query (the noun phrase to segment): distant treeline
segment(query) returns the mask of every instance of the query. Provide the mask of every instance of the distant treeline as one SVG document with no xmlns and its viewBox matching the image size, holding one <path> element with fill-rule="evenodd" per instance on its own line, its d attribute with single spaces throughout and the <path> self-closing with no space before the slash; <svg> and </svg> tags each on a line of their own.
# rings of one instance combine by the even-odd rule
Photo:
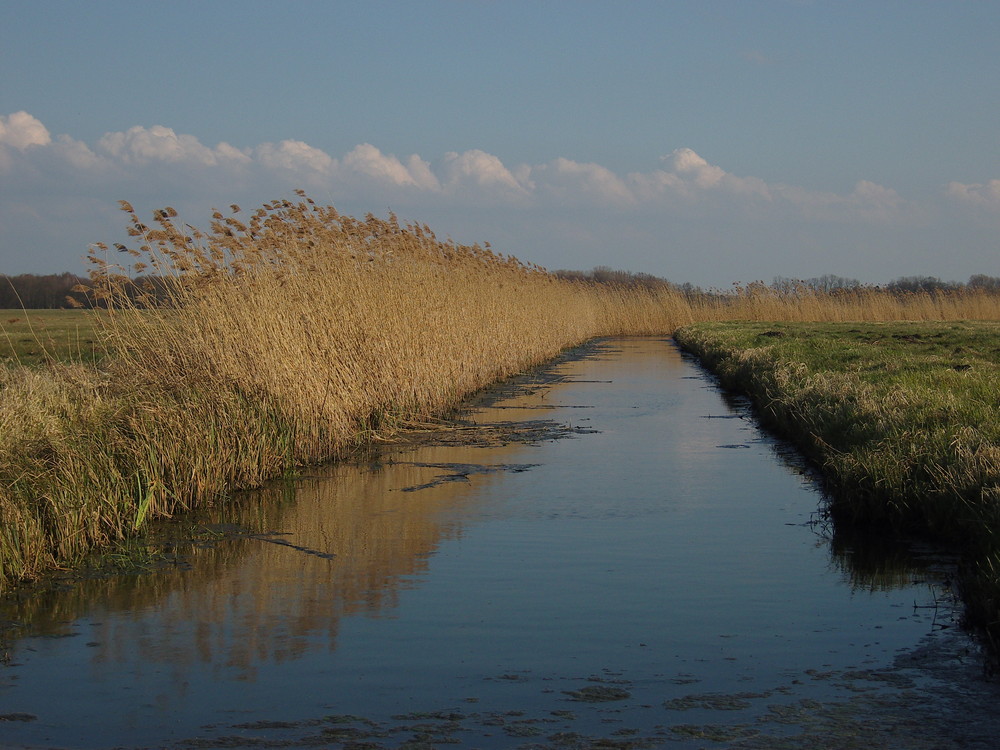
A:
<svg viewBox="0 0 1000 750">
<path fill-rule="evenodd" d="M 978 291 L 1000 294 L 1000 278 L 981 274 L 972 275 L 967 282 L 946 281 L 930 276 L 913 276 L 901 277 L 884 285 L 866 285 L 856 279 L 827 274 L 805 280 L 776 276 L 770 285 L 754 282 L 758 287 L 767 286 L 780 293 L 791 293 L 803 289 L 823 293 L 848 293 L 852 291 L 879 289 L 897 294 Z M 38 275 L 34 274 L 0 275 L 0 309 L 51 309 L 94 306 L 94 300 L 84 293 L 73 290 L 89 284 L 89 278 L 65 272 L 58 274 Z M 671 289 L 692 297 L 706 295 L 714 296 L 725 293 L 714 289 L 705 290 L 689 283 L 680 284 L 650 274 L 618 270 L 605 266 L 597 266 L 589 271 L 557 270 L 552 273 L 559 278 L 606 285 L 652 289 Z M 166 280 L 155 276 L 139 276 L 131 281 L 135 298 L 150 294 L 159 298 L 169 285 Z"/>
<path fill-rule="evenodd" d="M 913 276 L 901 277 L 880 287 L 861 284 L 860 280 L 827 274 L 823 276 L 802 280 L 791 279 L 783 277 L 776 277 L 770 286 L 779 291 L 790 291 L 803 286 L 814 291 L 829 293 L 844 290 L 854 290 L 880 288 L 893 293 L 927 293 L 932 294 L 942 292 L 973 291 L 1000 292 L 1000 277 L 993 277 L 981 274 L 972 275 L 967 282 L 946 281 L 930 276 Z"/>
<path fill-rule="evenodd" d="M 0 274 L 0 309 L 55 309 L 77 307 L 94 307 L 94 298 L 79 290 L 82 286 L 89 286 L 90 281 L 87 277 L 65 272 L 64 273 L 42 275 L 30 274 L 10 275 Z M 166 279 L 154 276 L 140 276 L 131 280 L 129 285 L 134 299 L 149 295 L 160 298 L 167 286 Z"/>
<path fill-rule="evenodd" d="M 768 285 L 758 281 L 750 285 L 758 288 L 767 287 L 779 293 L 793 293 L 801 289 L 822 293 L 840 293 L 865 290 L 882 290 L 897 294 L 978 291 L 1000 293 L 1000 278 L 980 274 L 972 275 L 967 282 L 946 281 L 930 276 L 912 276 L 902 277 L 882 285 L 864 284 L 857 279 L 828 274 L 807 279 L 796 279 L 778 276 Z M 724 294 L 728 292 L 714 289 L 706 290 L 688 283 L 679 284 L 650 274 L 616 270 L 606 266 L 598 266 L 589 271 L 556 270 L 553 275 L 566 279 L 629 287 L 669 288 L 691 296 Z"/>
<path fill-rule="evenodd" d="M 0 309 L 47 309 L 69 307 L 67 299 L 73 288 L 87 280 L 83 277 L 67 272 L 66 273 L 45 275 L 23 274 L 14 276 L 0 275 Z"/>
<path fill-rule="evenodd" d="M 563 279 L 629 287 L 662 288 L 678 289 L 680 286 L 666 279 L 645 273 L 639 273 L 613 269 L 607 266 L 598 266 L 589 271 L 557 270 L 552 273 L 556 276 Z"/>
</svg>

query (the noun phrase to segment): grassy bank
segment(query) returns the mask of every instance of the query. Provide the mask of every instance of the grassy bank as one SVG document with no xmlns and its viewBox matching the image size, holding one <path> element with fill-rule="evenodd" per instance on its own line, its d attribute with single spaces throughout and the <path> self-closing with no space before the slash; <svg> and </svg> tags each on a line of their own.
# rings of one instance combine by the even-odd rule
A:
<svg viewBox="0 0 1000 750">
<path fill-rule="evenodd" d="M 931 537 L 962 551 L 968 564 L 964 579 L 971 618 L 1000 638 L 1000 338 L 1000 322 L 800 324 L 762 323 L 707 323 L 682 328 L 674 334 L 681 346 L 697 355 L 729 387 L 749 394 L 765 422 L 792 440 L 819 465 L 831 488 L 834 517 L 853 524 L 879 525 Z"/>
<path fill-rule="evenodd" d="M 32 346 L 49 341 L 39 353 L 17 352 L 14 366 L 0 367 L 0 587 L 74 561 L 91 550 L 134 533 L 150 520 L 202 505 L 307 464 L 332 460 L 412 422 L 448 411 L 470 393 L 553 357 L 561 350 L 598 336 L 665 334 L 694 321 L 756 318 L 775 320 L 925 320 L 1000 316 L 1000 297 L 979 292 L 895 295 L 874 288 L 825 295 L 804 288 L 777 292 L 759 283 L 721 293 L 687 295 L 668 285 L 638 288 L 567 280 L 483 246 L 439 240 L 428 227 L 369 216 L 361 221 L 303 199 L 268 203 L 247 216 L 238 209 L 216 213 L 207 231 L 192 230 L 167 207 L 147 224 L 123 203 L 134 247 L 93 248 L 90 298 L 102 308 L 88 313 L 93 335 L 74 329 L 62 346 L 51 336 L 16 332 L 6 340 Z M 123 269 L 160 280 L 144 299 Z M 4 325 L 12 327 L 36 315 L 14 312 Z M 92 341 L 89 357 L 79 343 Z"/>
</svg>

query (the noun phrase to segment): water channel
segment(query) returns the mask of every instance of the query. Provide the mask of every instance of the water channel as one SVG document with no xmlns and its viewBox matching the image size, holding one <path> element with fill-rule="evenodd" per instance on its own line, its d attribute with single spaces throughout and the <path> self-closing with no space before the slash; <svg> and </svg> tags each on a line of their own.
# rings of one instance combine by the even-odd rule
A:
<svg viewBox="0 0 1000 750">
<path fill-rule="evenodd" d="M 756 428 L 744 404 L 725 398 L 707 374 L 664 338 L 601 341 L 543 371 L 500 388 L 468 412 L 459 427 L 415 433 L 412 443 L 381 448 L 356 462 L 325 467 L 197 517 L 177 520 L 146 545 L 142 569 L 66 576 L 0 602 L 0 748 L 424 747 L 533 748 L 994 748 L 1000 746 L 1000 686 L 986 679 L 974 644 L 957 628 L 958 613 L 948 585 L 948 561 L 900 544 L 887 549 L 843 539 L 824 522 L 816 483 L 792 452 Z"/>
</svg>

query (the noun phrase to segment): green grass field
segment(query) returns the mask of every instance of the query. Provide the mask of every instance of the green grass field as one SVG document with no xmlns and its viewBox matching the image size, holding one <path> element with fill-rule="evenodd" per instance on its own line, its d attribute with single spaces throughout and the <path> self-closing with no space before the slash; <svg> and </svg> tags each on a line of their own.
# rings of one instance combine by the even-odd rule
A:
<svg viewBox="0 0 1000 750">
<path fill-rule="evenodd" d="M 837 521 L 912 532 L 945 542 L 965 555 L 967 574 L 964 580 L 971 617 L 1000 638 L 1000 323 L 959 321 L 928 323 L 704 323 L 678 329 L 674 338 L 718 375 L 725 386 L 751 395 L 762 421 L 797 444 L 821 469 L 831 489 L 831 511 Z"/>
<path fill-rule="evenodd" d="M 38 365 L 49 360 L 93 362 L 104 356 L 93 312 L 86 310 L 31 310 L 5 309 L 0 311 L 0 364 Z"/>
</svg>

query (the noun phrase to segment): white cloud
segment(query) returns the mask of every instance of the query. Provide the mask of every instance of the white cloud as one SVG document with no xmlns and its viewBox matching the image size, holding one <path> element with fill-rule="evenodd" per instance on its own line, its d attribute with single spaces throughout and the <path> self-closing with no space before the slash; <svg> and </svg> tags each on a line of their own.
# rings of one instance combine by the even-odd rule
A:
<svg viewBox="0 0 1000 750">
<path fill-rule="evenodd" d="M 90 146 L 67 135 L 54 136 L 40 120 L 23 111 L 0 118 L 0 178 L 4 184 L 4 201 L 0 208 L 0 250 L 5 268 L 12 253 L 20 253 L 27 265 L 35 237 L 46 237 L 68 260 L 48 262 L 49 268 L 77 267 L 80 247 L 115 236 L 123 228 L 114 206 L 124 197 L 149 210 L 171 204 L 195 225 L 203 222 L 198 211 L 234 202 L 250 207 L 301 186 L 316 200 L 335 202 L 342 211 L 359 213 L 391 206 L 404 220 L 427 221 L 443 234 L 465 232 L 460 241 L 489 240 L 522 258 L 554 267 L 581 267 L 619 261 L 606 253 L 630 231 L 629 246 L 658 248 L 650 253 L 674 252 L 668 268 L 639 264 L 636 269 L 697 281 L 697 265 L 710 262 L 729 273 L 766 278 L 767 271 L 754 272 L 757 257 L 784 243 L 789 248 L 774 273 L 816 275 L 827 272 L 857 275 L 850 267 L 817 267 L 847 235 L 867 252 L 888 237 L 910 233 L 910 247 L 925 240 L 925 227 L 968 226 L 967 213 L 953 210 L 965 204 L 1000 213 L 1000 179 L 983 184 L 949 183 L 946 193 L 951 205 L 909 202 L 892 188 L 861 179 L 848 193 L 825 192 L 733 174 L 689 148 L 678 148 L 645 170 L 622 175 L 603 165 L 556 156 L 540 164 L 507 165 L 497 156 L 478 149 L 449 152 L 430 162 L 415 154 L 401 158 L 363 142 L 338 158 L 303 141 L 287 140 L 240 149 L 224 142 L 212 147 L 166 126 L 136 127 L 107 134 Z M 924 268 L 901 265 L 896 273 L 945 274 L 928 263 Z M 727 254 L 738 255 L 743 266 L 737 269 Z M 983 247 L 996 248 L 990 241 L 976 240 Z"/>
<path fill-rule="evenodd" d="M 220 144 L 219 148 L 214 149 L 204 146 L 195 136 L 175 133 L 173 129 L 158 124 L 148 128 L 135 126 L 124 132 L 107 133 L 97 142 L 98 150 L 125 164 L 146 164 L 154 162 L 183 163 L 210 167 L 219 165 L 222 161 L 246 161 L 245 155 L 227 144 Z"/>
<path fill-rule="evenodd" d="M 685 196 L 689 193 L 682 178 L 674 173 L 663 170 L 655 170 L 649 173 L 632 173 L 627 176 L 634 194 L 643 201 L 649 202 L 658 201 L 668 196 L 673 198 Z"/>
<path fill-rule="evenodd" d="M 315 148 L 304 142 L 296 140 L 284 140 L 277 144 L 265 143 L 260 145 L 253 149 L 253 157 L 262 165 L 269 168 L 293 171 L 303 171 L 324 174 L 330 174 L 336 169 L 337 161 L 321 150 Z"/>
<path fill-rule="evenodd" d="M 47 128 L 37 119 L 25 111 L 20 111 L 7 116 L 0 116 L 0 145 L 5 145 L 20 150 L 24 150 L 32 146 L 44 146 L 51 143 L 51 136 Z"/>
<path fill-rule="evenodd" d="M 531 189 L 552 195 L 562 204 L 583 203 L 600 205 L 625 206 L 632 205 L 636 199 L 624 181 L 607 168 L 594 163 L 581 163 L 560 157 L 547 164 L 530 169 Z"/>
<path fill-rule="evenodd" d="M 856 184 L 855 188 L 849 197 L 849 202 L 871 218 L 887 218 L 905 208 L 905 202 L 896 191 L 866 180 L 861 180 Z"/>
<path fill-rule="evenodd" d="M 529 191 L 503 164 L 500 158 L 477 149 L 461 152 L 447 152 L 443 158 L 441 168 L 442 174 L 440 181 L 445 189 L 451 194 L 477 188 L 513 197 L 526 197 Z"/>
<path fill-rule="evenodd" d="M 13 165 L 15 154 L 22 164 L 31 164 L 24 159 L 32 160 L 33 154 L 23 152 L 37 151 L 35 162 L 63 161 L 69 163 L 73 168 L 83 170 L 94 168 L 100 164 L 100 159 L 87 145 L 66 135 L 60 135 L 53 141 L 49 130 L 38 119 L 26 112 L 20 111 L 7 116 L 0 116 L 0 169 L 10 169 Z"/>
<path fill-rule="evenodd" d="M 492 207 L 499 201 L 525 206 L 594 207 L 600 210 L 677 211 L 705 217 L 718 214 L 771 217 L 798 212 L 804 219 L 887 220 L 900 213 L 907 204 L 894 190 L 861 180 L 850 195 L 819 192 L 732 174 L 688 148 L 679 148 L 662 158 L 660 168 L 620 176 L 601 164 L 578 162 L 560 156 L 544 164 L 507 167 L 499 157 L 478 149 L 448 153 L 432 164 L 414 154 L 402 160 L 364 142 L 339 159 L 303 141 L 285 140 L 241 150 L 223 142 L 213 148 L 161 124 L 105 134 L 93 148 L 64 135 L 53 140 L 44 124 L 24 111 L 0 119 L 0 168 L 10 168 L 15 159 L 34 180 L 66 170 L 74 174 L 74 185 L 101 172 L 105 181 L 121 180 L 123 191 L 138 183 L 180 185 L 186 181 L 203 189 L 254 189 L 273 194 L 274 185 L 324 190 L 329 195 L 439 207 L 456 203 Z M 951 184 L 949 193 L 968 202 L 995 203 L 998 187 Z M 210 196 L 208 202 L 225 201 L 228 196 Z M 173 165 L 170 172 L 161 171 L 164 164 Z"/>
<path fill-rule="evenodd" d="M 946 188 L 946 193 L 950 198 L 967 205 L 1000 211 L 1000 179 L 994 179 L 986 183 L 972 183 L 966 184 L 958 182 L 950 182 Z"/>
<path fill-rule="evenodd" d="M 866 180 L 857 181 L 852 193 L 845 195 L 821 191 L 812 191 L 796 186 L 777 185 L 772 188 L 775 195 L 790 206 L 799 211 L 802 217 L 807 219 L 852 221 L 860 219 L 869 221 L 912 220 L 918 212 L 894 190 Z"/>
<path fill-rule="evenodd" d="M 726 172 L 719 167 L 711 165 L 694 151 L 688 148 L 680 148 L 672 152 L 664 161 L 669 164 L 671 171 L 683 179 L 692 181 L 697 187 L 704 189 L 715 187 L 726 177 Z"/>
<path fill-rule="evenodd" d="M 694 201 L 711 197 L 717 198 L 721 196 L 769 201 L 773 199 L 772 189 L 761 179 L 750 177 L 740 177 L 727 172 L 717 165 L 713 165 L 690 148 L 679 148 L 661 159 L 666 168 L 647 173 L 634 173 L 628 176 L 637 193 L 646 200 L 679 199 Z"/>
<path fill-rule="evenodd" d="M 407 159 L 407 166 L 410 174 L 419 187 L 433 191 L 438 191 L 442 188 L 437 177 L 433 172 L 429 163 L 422 159 L 418 155 L 414 154 Z"/>
<path fill-rule="evenodd" d="M 367 143 L 357 146 L 343 158 L 342 163 L 345 167 L 380 182 L 395 186 L 417 186 L 418 182 L 406 167 L 395 156 L 383 154 L 379 149 Z"/>
<path fill-rule="evenodd" d="M 251 157 L 245 152 L 232 146 L 225 142 L 220 142 L 215 148 L 215 152 L 221 162 L 226 162 L 247 164 L 252 161 Z"/>
<path fill-rule="evenodd" d="M 81 170 L 88 170 L 101 165 L 101 158 L 96 154 L 84 143 L 73 139 L 66 135 L 60 135 L 53 145 L 53 149 L 57 156 L 68 162 L 75 168 Z"/>
<path fill-rule="evenodd" d="M 771 199 L 770 189 L 764 181 L 754 177 L 739 177 L 727 172 L 720 167 L 708 163 L 705 159 L 689 148 L 680 148 L 664 159 L 671 167 L 672 172 L 682 179 L 687 185 L 703 190 L 716 190 Z"/>
</svg>

